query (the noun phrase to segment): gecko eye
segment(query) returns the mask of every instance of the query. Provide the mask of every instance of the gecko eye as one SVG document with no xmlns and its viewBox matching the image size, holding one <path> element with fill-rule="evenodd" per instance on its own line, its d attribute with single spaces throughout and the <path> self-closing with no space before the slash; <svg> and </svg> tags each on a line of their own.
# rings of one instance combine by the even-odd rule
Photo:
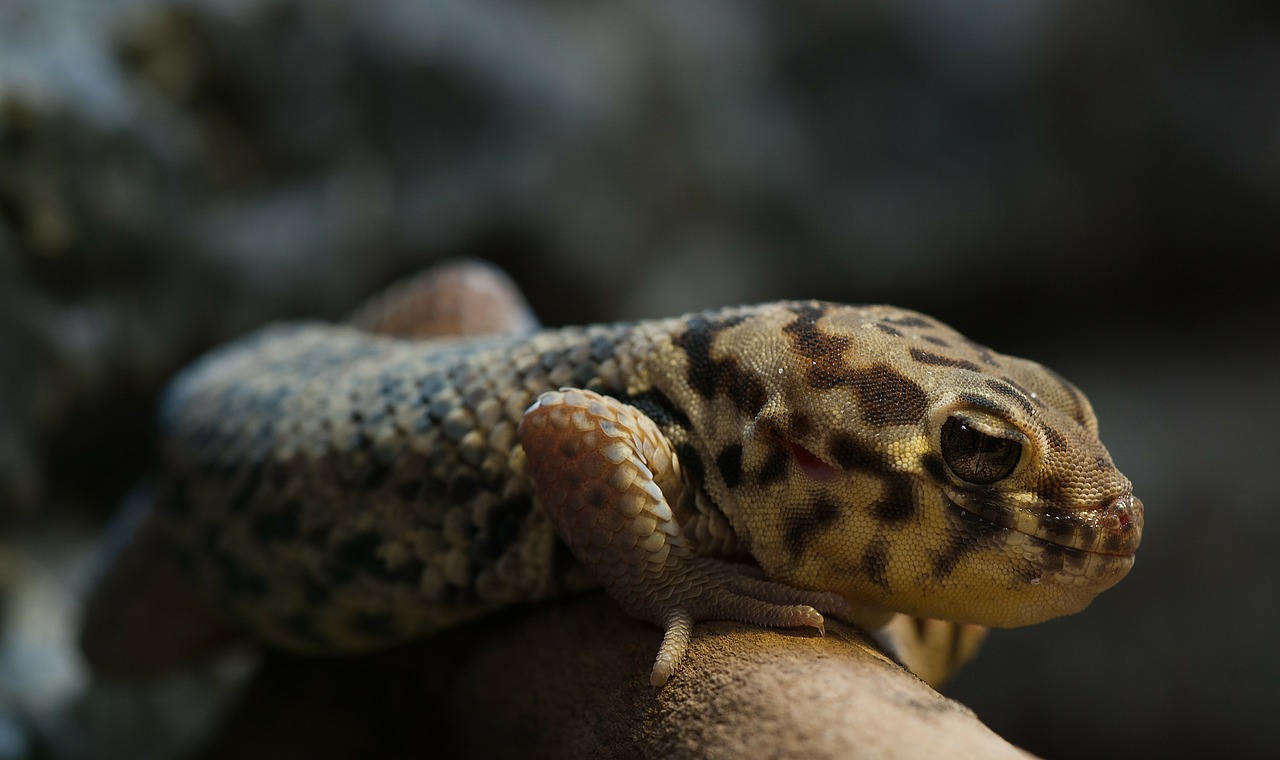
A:
<svg viewBox="0 0 1280 760">
<path fill-rule="evenodd" d="M 978 430 L 965 421 L 956 417 L 949 417 L 943 425 L 940 440 L 942 456 L 951 471 L 960 479 L 975 485 L 986 485 L 1007 477 L 1018 464 L 1022 448 L 1019 442 L 1005 438 L 989 435 Z"/>
</svg>

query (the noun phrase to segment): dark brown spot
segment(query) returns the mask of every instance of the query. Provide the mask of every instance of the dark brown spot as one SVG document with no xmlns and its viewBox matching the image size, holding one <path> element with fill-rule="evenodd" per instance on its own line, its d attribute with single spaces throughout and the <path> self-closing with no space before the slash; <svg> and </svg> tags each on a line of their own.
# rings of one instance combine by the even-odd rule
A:
<svg viewBox="0 0 1280 760">
<path fill-rule="evenodd" d="M 487 524 L 479 537 L 472 543 L 471 554 L 473 559 L 483 564 L 488 565 L 500 558 L 516 541 L 520 536 L 524 522 L 531 510 L 531 500 L 526 497 L 515 497 L 500 503 L 490 509 L 486 518 Z"/>
<path fill-rule="evenodd" d="M 1028 389 L 1011 378 L 1006 376 L 1000 379 L 1011 387 L 1015 389 L 1026 398 L 1031 399 L 1036 406 L 1044 407 L 1046 405 L 1043 399 L 1027 390 Z"/>
<path fill-rule="evenodd" d="M 732 444 L 725 447 L 716 458 L 716 465 L 726 485 L 730 488 L 735 488 L 740 484 L 742 476 L 742 457 L 743 449 L 740 444 Z"/>
<path fill-rule="evenodd" d="M 925 341 L 941 347 L 948 347 L 949 343 L 945 340 L 935 336 L 925 335 L 920 337 Z"/>
<path fill-rule="evenodd" d="M 1020 584 L 1025 585 L 1040 582 L 1043 576 L 1041 569 L 1033 563 L 1020 564 L 1017 569 L 1015 578 Z"/>
<path fill-rule="evenodd" d="M 980 366 L 968 360 L 949 357 L 916 348 L 911 348 L 909 353 L 914 360 L 927 365 L 951 367 L 978 372 L 982 371 Z"/>
<path fill-rule="evenodd" d="M 1042 506 L 1039 523 L 1050 541 L 1062 541 L 1073 536 L 1077 533 L 1078 521 L 1070 511 L 1054 504 Z"/>
<path fill-rule="evenodd" d="M 785 479 L 787 474 L 790 460 L 790 455 L 786 448 L 773 443 L 770 447 L 769 454 L 757 476 L 757 482 L 763 486 L 779 482 Z"/>
<path fill-rule="evenodd" d="M 602 363 L 615 356 L 615 347 L 613 339 L 606 335 L 597 335 L 592 338 L 589 344 L 590 358 L 597 364 Z"/>
<path fill-rule="evenodd" d="M 1128 539 L 1127 533 L 1112 532 L 1108 534 L 1104 540 L 1102 548 L 1104 552 L 1115 554 L 1120 554 L 1125 550 Z"/>
<path fill-rule="evenodd" d="M 689 364 L 687 376 L 689 384 L 697 393 L 705 398 L 712 398 L 717 393 L 720 381 L 721 363 L 712 358 L 711 352 L 716 336 L 726 327 L 722 323 L 714 322 L 703 316 L 697 316 L 690 319 L 686 324 L 684 332 L 674 337 L 673 343 L 685 352 Z"/>
<path fill-rule="evenodd" d="M 847 382 L 849 368 L 845 360 L 845 352 L 852 341 L 846 336 L 831 334 L 818 328 L 817 322 L 827 311 L 827 306 L 817 303 L 793 304 L 790 309 L 797 314 L 796 319 L 782 330 L 791 337 L 793 349 L 802 357 L 808 360 L 805 366 L 806 381 L 809 386 L 816 389 L 829 389 Z"/>
<path fill-rule="evenodd" d="M 1034 407 L 1026 394 L 1016 389 L 1010 384 L 994 378 L 987 378 L 986 383 L 994 392 L 1017 403 L 1029 415 L 1035 415 L 1036 411 Z"/>
<path fill-rule="evenodd" d="M 851 434 L 840 433 L 833 436 L 828 446 L 828 450 L 831 457 L 840 467 L 848 471 L 859 470 L 869 470 L 876 471 L 882 468 L 885 464 L 882 456 L 878 453 L 865 445 Z"/>
<path fill-rule="evenodd" d="M 971 513 L 957 505 L 948 498 L 949 515 L 957 520 L 959 530 L 953 533 L 947 544 L 935 559 L 932 570 L 934 576 L 940 580 L 944 579 L 952 573 L 959 562 L 965 555 L 974 551 L 993 537 L 1011 530 Z"/>
<path fill-rule="evenodd" d="M 947 578 L 955 569 L 962 557 L 975 549 L 976 545 L 970 538 L 961 534 L 952 536 L 940 554 L 935 558 L 932 570 L 933 576 L 941 580 Z"/>
<path fill-rule="evenodd" d="M 688 383 L 700 395 L 706 398 L 714 397 L 722 387 L 723 377 L 729 364 L 733 364 L 732 359 L 714 360 L 711 355 L 716 338 L 723 331 L 742 322 L 746 318 L 741 316 L 723 319 L 712 319 L 705 315 L 699 315 L 692 318 L 687 322 L 685 331 L 674 337 L 673 343 L 684 351 L 688 360 Z"/>
<path fill-rule="evenodd" d="M 784 515 L 783 529 L 785 546 L 794 559 L 804 556 L 812 544 L 839 518 L 840 510 L 835 504 L 825 499 L 820 499 L 809 508 L 799 507 L 790 510 Z"/>
<path fill-rule="evenodd" d="M 897 329 L 889 325 L 882 322 L 878 322 L 874 326 L 878 329 L 887 334 L 896 337 L 900 337 L 904 334 Z"/>
<path fill-rule="evenodd" d="M 574 367 L 572 375 L 572 384 L 577 387 L 594 389 L 599 387 L 598 381 L 599 365 L 593 362 L 582 362 Z"/>
<path fill-rule="evenodd" d="M 886 477 L 886 486 L 884 495 L 872 505 L 872 512 L 878 520 L 889 525 L 899 525 L 913 517 L 916 511 L 916 506 L 911 480 L 906 476 Z"/>
<path fill-rule="evenodd" d="M 609 499 L 610 493 L 610 489 L 605 485 L 601 483 L 594 483 L 587 489 L 586 498 L 586 503 L 590 506 L 598 509 L 606 504 Z"/>
<path fill-rule="evenodd" d="M 863 573 L 873 582 L 886 589 L 891 588 L 886 576 L 890 553 L 888 541 L 883 536 L 878 536 L 869 543 L 860 560 L 860 567 Z"/>
<path fill-rule="evenodd" d="M 922 420 L 928 408 L 928 397 L 920 386 L 887 364 L 882 362 L 851 371 L 851 381 L 859 400 L 860 409 L 865 420 L 871 425 L 882 426 L 902 424 L 916 424 Z"/>
<path fill-rule="evenodd" d="M 1066 483 L 1060 476 L 1045 475 L 1034 487 L 1034 492 L 1044 504 L 1048 506 L 1065 504 L 1068 499 L 1064 490 Z"/>
<path fill-rule="evenodd" d="M 727 393 L 739 410 L 753 416 L 760 413 L 767 401 L 767 391 L 761 379 L 753 374 L 740 370 L 735 362 L 731 365 L 732 369 L 727 375 Z"/>
<path fill-rule="evenodd" d="M 746 317 L 741 315 L 716 319 L 704 314 L 693 317 L 687 322 L 685 331 L 673 338 L 673 343 L 685 352 L 688 362 L 687 381 L 698 394 L 709 399 L 721 394 L 728 395 L 739 409 L 750 414 L 758 414 L 767 400 L 765 386 L 759 378 L 741 368 L 735 358 L 714 359 L 711 354 L 716 338 L 723 331 L 744 321 Z"/>
<path fill-rule="evenodd" d="M 1064 568 L 1066 554 L 1064 550 L 1065 547 L 1061 547 L 1056 544 L 1046 543 L 1041 544 L 1042 553 L 1041 551 L 1040 564 L 1043 571 L 1054 572 L 1060 571 Z"/>
<path fill-rule="evenodd" d="M 676 457 L 681 466 L 689 475 L 693 483 L 701 486 L 705 484 L 706 468 L 696 448 L 686 442 L 675 446 Z"/>
<path fill-rule="evenodd" d="M 964 392 L 957 395 L 957 400 L 967 406 L 986 411 L 1003 418 L 1009 418 L 1008 410 L 1001 404 L 995 400 L 983 395 L 968 392 Z"/>
<path fill-rule="evenodd" d="M 652 388 L 631 396 L 619 396 L 620 400 L 635 407 L 652 420 L 661 428 L 666 429 L 677 427 L 688 430 L 692 427 L 690 419 L 686 413 L 677 406 L 660 390 L 656 388 Z"/>
<path fill-rule="evenodd" d="M 1064 452 L 1068 450 L 1068 443 L 1063 435 L 1054 428 L 1046 423 L 1042 425 L 1042 430 L 1045 435 L 1049 445 L 1054 450 L 1060 452 Z"/>
<path fill-rule="evenodd" d="M 806 415 L 797 412 L 787 413 L 784 428 L 788 437 L 794 439 L 798 439 L 806 437 L 813 430 L 813 424 L 810 418 Z"/>
<path fill-rule="evenodd" d="M 921 468 L 931 476 L 937 483 L 945 483 L 951 480 L 940 456 L 933 452 L 927 452 L 921 456 L 920 460 Z"/>
</svg>

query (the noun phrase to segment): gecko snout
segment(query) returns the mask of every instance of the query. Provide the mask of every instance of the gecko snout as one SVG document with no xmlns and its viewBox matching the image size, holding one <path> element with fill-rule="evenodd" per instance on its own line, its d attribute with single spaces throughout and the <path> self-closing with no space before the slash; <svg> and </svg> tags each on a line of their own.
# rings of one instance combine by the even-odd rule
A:
<svg viewBox="0 0 1280 760">
<path fill-rule="evenodd" d="M 1144 526 L 1144 504 L 1129 492 L 1115 499 L 1102 510 L 1098 524 L 1101 531 L 1099 551 L 1103 553 L 1127 556 L 1133 554 L 1139 546 Z"/>
</svg>

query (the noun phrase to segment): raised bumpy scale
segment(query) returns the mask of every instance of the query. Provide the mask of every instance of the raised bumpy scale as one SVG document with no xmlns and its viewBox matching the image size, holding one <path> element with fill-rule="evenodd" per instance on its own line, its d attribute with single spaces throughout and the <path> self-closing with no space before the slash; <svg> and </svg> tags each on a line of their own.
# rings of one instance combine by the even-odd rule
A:
<svg viewBox="0 0 1280 760">
<path fill-rule="evenodd" d="M 650 679 L 659 686 L 676 670 L 696 620 L 731 619 L 765 625 L 823 627 L 823 614 L 834 614 L 880 633 L 904 662 L 937 683 L 972 653 L 986 626 L 1020 626 L 1079 611 L 1129 571 L 1142 533 L 1143 507 L 1099 440 L 1091 404 L 1073 385 L 1038 363 L 995 353 L 923 314 L 892 307 L 793 301 L 713 310 L 669 319 L 540 330 L 505 276 L 484 264 L 466 262 L 440 267 L 374 301 L 348 323 L 271 326 L 203 357 L 172 382 L 160 409 L 164 472 L 152 515 L 115 572 L 144 556 L 173 561 L 239 626 L 271 645 L 311 653 L 370 650 L 417 638 L 508 605 L 544 600 L 601 583 L 631 616 L 658 624 L 667 632 Z M 128 584 L 109 578 L 90 607 L 86 640 L 91 659 L 109 669 L 121 604 L 110 597 Z"/>
</svg>

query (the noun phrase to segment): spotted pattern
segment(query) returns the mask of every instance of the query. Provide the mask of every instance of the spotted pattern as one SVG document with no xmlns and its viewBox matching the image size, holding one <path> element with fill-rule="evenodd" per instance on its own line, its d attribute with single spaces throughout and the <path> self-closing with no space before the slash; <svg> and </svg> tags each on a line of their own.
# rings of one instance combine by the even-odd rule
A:
<svg viewBox="0 0 1280 760">
<path fill-rule="evenodd" d="M 804 367 L 807 385 L 818 390 L 829 389 L 849 382 L 849 371 L 845 354 L 851 343 L 850 338 L 828 333 L 818 328 L 817 322 L 827 311 L 816 304 L 803 304 L 792 307 L 798 316 L 782 330 L 791 338 L 793 348 L 805 361 L 800 365 Z"/>
<path fill-rule="evenodd" d="M 687 382 L 704 400 L 722 395 L 732 400 L 740 411 L 753 415 L 759 412 L 767 400 L 767 394 L 763 382 L 755 375 L 741 367 L 734 357 L 716 359 L 711 357 L 718 335 L 744 321 L 745 317 L 737 316 L 714 319 L 699 315 L 688 320 L 683 331 L 673 338 L 673 343 L 685 353 L 688 365 Z"/>
<path fill-rule="evenodd" d="M 867 367 L 850 371 L 850 380 L 859 400 L 859 408 L 866 422 L 872 426 L 913 425 L 922 421 L 928 406 L 928 397 L 921 386 L 885 362 L 877 362 Z"/>
<path fill-rule="evenodd" d="M 1018 390 L 1008 382 L 993 378 L 986 378 L 985 383 L 988 388 L 1003 398 L 1008 399 L 1019 405 L 1030 416 L 1037 415 L 1037 409 L 1031 402 L 1026 393 Z"/>
<path fill-rule="evenodd" d="M 675 451 L 678 460 L 688 474 L 691 481 L 697 483 L 705 482 L 706 476 L 706 466 L 697 447 L 690 443 L 676 444 Z"/>
<path fill-rule="evenodd" d="M 347 328 L 301 325 L 274 328 L 211 355 L 183 374 L 169 391 L 160 415 L 166 448 L 168 514 L 179 524 L 176 550 L 247 628 L 276 643 L 305 651 L 357 651 L 423 635 L 512 603 L 554 597 L 590 583 L 533 497 L 515 427 L 540 393 L 562 387 L 590 388 L 639 410 L 662 434 L 658 444 L 679 462 L 678 476 L 660 486 L 698 552 L 758 562 L 774 579 L 910 612 L 1000 619 L 985 599 L 1051 589 L 1061 574 L 1084 573 L 1097 556 L 1072 544 L 1123 554 L 1136 546 L 1134 534 L 1080 514 L 1103 512 L 1127 486 L 1095 439 L 1089 404 L 1070 383 L 1037 366 L 994 353 L 926 317 L 890 308 L 794 302 L 705 312 L 669 320 L 573 328 L 441 343 L 373 337 Z M 1018 415 L 1046 465 L 1014 486 L 1000 484 L 947 497 L 957 485 L 926 433 L 930 411 L 943 396 L 1007 419 Z M 562 485 L 584 504 L 602 508 L 611 500 L 606 483 L 576 474 Z"/>
<path fill-rule="evenodd" d="M 779 444 L 770 447 L 769 453 L 756 477 L 757 483 L 762 486 L 766 486 L 783 481 L 787 477 L 791 460 L 791 454 Z"/>
<path fill-rule="evenodd" d="M 687 430 L 692 428 L 692 423 L 687 413 L 675 404 L 660 390 L 656 388 L 650 388 L 632 395 L 623 394 L 618 396 L 620 400 L 635 407 L 656 423 L 662 428 L 678 427 Z"/>
<path fill-rule="evenodd" d="M 890 546 L 886 536 L 878 536 L 869 542 L 861 557 L 859 565 L 861 572 L 867 576 L 872 582 L 886 589 L 891 588 L 886 575 L 890 553 Z"/>
<path fill-rule="evenodd" d="M 982 370 L 980 366 L 968 360 L 945 356 L 917 348 L 910 348 L 909 353 L 911 358 L 917 362 L 928 365 L 950 367 L 968 370 L 974 372 L 981 372 Z"/>
<path fill-rule="evenodd" d="M 802 556 L 809 548 L 839 517 L 839 508 L 832 500 L 820 499 L 810 506 L 804 507 L 794 507 L 786 512 L 784 520 L 784 541 L 793 556 Z"/>
<path fill-rule="evenodd" d="M 735 443 L 727 446 L 717 455 L 716 462 L 717 468 L 725 485 L 732 489 L 738 487 L 742 480 L 742 462 L 743 448 L 741 444 Z"/>
</svg>

